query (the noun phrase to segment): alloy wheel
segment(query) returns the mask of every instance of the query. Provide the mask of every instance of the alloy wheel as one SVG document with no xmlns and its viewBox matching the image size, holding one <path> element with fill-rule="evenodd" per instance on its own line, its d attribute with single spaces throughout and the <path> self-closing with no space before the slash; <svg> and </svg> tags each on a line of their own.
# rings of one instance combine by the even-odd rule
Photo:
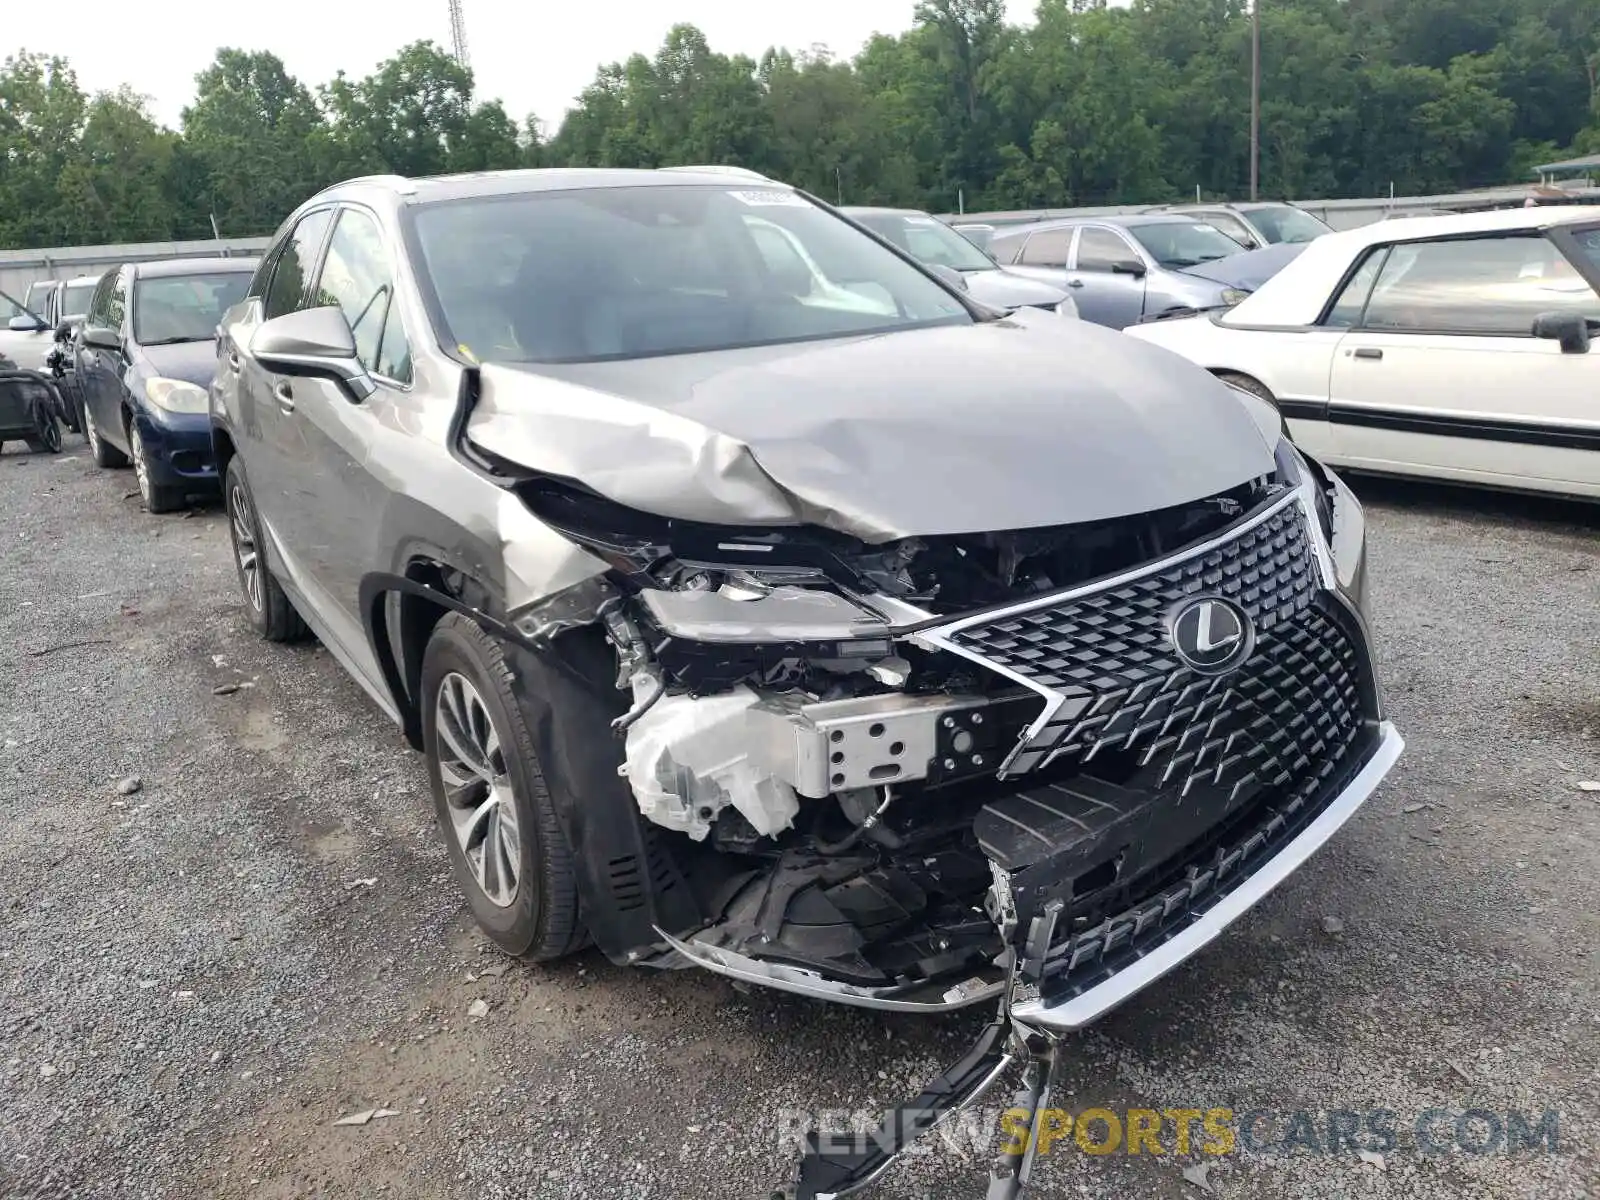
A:
<svg viewBox="0 0 1600 1200">
<path fill-rule="evenodd" d="M 82 422 L 83 433 L 92 453 L 98 456 L 99 452 L 99 439 L 98 432 L 90 411 L 86 404 L 83 409 Z"/>
<path fill-rule="evenodd" d="M 515 802 L 499 735 L 478 688 L 459 672 L 449 672 L 440 683 L 435 706 L 435 750 L 453 833 L 482 894 L 497 907 L 509 907 L 516 901 L 520 883 L 521 850 Z"/>
<path fill-rule="evenodd" d="M 151 484 L 144 446 L 136 423 L 130 421 L 128 428 L 129 436 L 129 446 L 140 493 L 148 508 L 151 502 Z"/>
<path fill-rule="evenodd" d="M 253 610 L 259 613 L 263 610 L 263 601 L 260 554 L 254 532 L 254 524 L 249 500 L 242 486 L 236 484 L 230 489 L 228 506 L 231 520 L 231 529 L 237 564 L 248 600 Z"/>
</svg>

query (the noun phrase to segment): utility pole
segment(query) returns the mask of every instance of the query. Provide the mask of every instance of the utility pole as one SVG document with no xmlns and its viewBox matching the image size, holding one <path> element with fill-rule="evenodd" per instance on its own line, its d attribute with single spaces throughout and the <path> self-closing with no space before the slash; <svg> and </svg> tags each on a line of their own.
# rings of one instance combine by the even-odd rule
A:
<svg viewBox="0 0 1600 1200">
<path fill-rule="evenodd" d="M 1251 0 L 1251 90 L 1249 199 L 1254 202 L 1258 197 L 1259 153 L 1260 91 L 1260 47 L 1259 0 Z"/>
<path fill-rule="evenodd" d="M 449 0 L 448 4 L 453 56 L 462 67 L 470 69 L 467 41 L 463 9 L 463 0 Z"/>
</svg>

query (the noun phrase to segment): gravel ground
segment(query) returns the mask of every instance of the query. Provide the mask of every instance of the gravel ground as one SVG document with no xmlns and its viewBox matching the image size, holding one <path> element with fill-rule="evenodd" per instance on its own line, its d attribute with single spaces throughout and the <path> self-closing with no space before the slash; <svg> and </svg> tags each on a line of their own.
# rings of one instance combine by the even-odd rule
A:
<svg viewBox="0 0 1600 1200">
<path fill-rule="evenodd" d="M 156 519 L 137 508 L 130 474 L 96 471 L 76 437 L 63 457 L 0 455 L 0 1197 L 30 1197 L 758 1197 L 786 1171 L 785 1110 L 864 1109 L 907 1098 L 973 1037 L 984 1016 L 885 1017 L 737 990 L 705 974 L 622 971 L 592 953 L 550 969 L 504 962 L 469 927 L 434 830 L 421 763 L 324 651 L 258 644 L 243 622 L 219 511 Z M 1064 1107 L 1272 1109 L 1325 1143 L 1328 1110 L 1394 1110 L 1400 1137 L 1382 1156 L 1267 1149 L 1209 1159 L 1165 1153 L 1086 1155 L 1068 1139 L 1040 1163 L 1038 1195 L 1110 1197 L 1592 1197 L 1600 1195 L 1600 916 L 1600 795 L 1577 785 L 1600 777 L 1600 513 L 1419 487 L 1363 484 L 1371 518 L 1376 624 L 1390 707 L 1410 746 L 1392 779 L 1330 846 L 1213 948 L 1068 1045 L 1056 1092 Z M 1409 1131 L 1426 1109 L 1449 1111 L 1434 1128 L 1445 1143 L 1464 1109 L 1560 1114 L 1556 1150 L 1427 1154 Z M 981 1196 L 984 1155 L 938 1139 L 893 1169 L 874 1194 L 886 1198 Z M 344 1127 L 337 1118 L 379 1106 L 398 1114 Z"/>
</svg>

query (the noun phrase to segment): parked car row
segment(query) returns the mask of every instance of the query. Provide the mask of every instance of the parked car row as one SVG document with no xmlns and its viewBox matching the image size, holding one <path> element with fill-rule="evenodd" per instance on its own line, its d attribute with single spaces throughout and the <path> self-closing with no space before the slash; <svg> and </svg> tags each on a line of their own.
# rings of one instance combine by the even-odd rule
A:
<svg viewBox="0 0 1600 1200">
<path fill-rule="evenodd" d="M 211 444 L 208 391 L 215 369 L 217 328 L 223 313 L 244 294 L 258 259 L 205 258 L 126 265 L 97 276 L 35 285 L 10 319 L 8 332 L 21 351 L 19 366 L 50 371 L 61 397 L 63 423 L 84 435 L 95 463 L 105 468 L 133 467 L 142 503 L 154 514 L 180 509 L 189 495 L 216 491 L 219 483 Z"/>
<path fill-rule="evenodd" d="M 618 964 L 688 967 L 845 1004 L 929 1013 L 995 1001 L 1000 1019 L 923 1095 L 938 1116 L 973 1102 L 1016 1054 L 1046 1068 L 1059 1033 L 1083 1027 L 1198 952 L 1328 840 L 1377 788 L 1402 749 L 1384 709 L 1367 632 L 1364 522 L 1359 501 L 1319 457 L 1403 471 L 1417 449 L 1347 454 L 1339 431 L 1566 452 L 1545 480 L 1520 457 L 1497 480 L 1595 482 L 1600 432 L 1588 338 L 1600 321 L 1600 220 L 1536 210 L 1380 226 L 1249 250 L 1193 213 L 1056 221 L 993 235 L 994 258 L 922 212 L 833 208 L 749 171 L 572 170 L 353 180 L 316 194 L 287 219 L 260 261 L 126 267 L 99 280 L 76 340 L 86 433 L 102 466 L 131 458 L 152 512 L 220 479 L 244 613 L 267 641 L 317 636 L 422 756 L 454 873 L 477 923 L 508 953 L 550 961 L 591 943 Z M 796 1195 L 846 1194 L 877 1174 L 904 1143 L 886 1138 L 851 1154 L 807 1153 Z M 1526 376 L 1553 410 L 1472 411 L 1471 386 L 1501 405 Z"/>
</svg>

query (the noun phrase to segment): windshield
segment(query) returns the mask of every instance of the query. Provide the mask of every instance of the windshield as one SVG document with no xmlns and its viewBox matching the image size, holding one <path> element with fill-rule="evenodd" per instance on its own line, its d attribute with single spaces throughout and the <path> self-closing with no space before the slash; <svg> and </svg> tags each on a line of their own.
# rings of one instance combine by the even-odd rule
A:
<svg viewBox="0 0 1600 1200">
<path fill-rule="evenodd" d="M 741 186 L 664 185 L 551 191 L 437 203 L 412 210 L 422 269 L 437 296 L 442 341 L 480 361 L 575 362 L 644 357 L 963 323 L 975 318 L 953 294 L 848 224 L 786 189 Z"/>
<path fill-rule="evenodd" d="M 1216 260 L 1241 252 L 1240 244 L 1208 223 L 1171 221 L 1158 223 L 1130 225 L 1127 229 L 1163 268 L 1182 268 Z"/>
<path fill-rule="evenodd" d="M 61 302 L 62 319 L 81 319 L 87 312 L 98 281 L 90 281 L 85 283 L 69 284 L 64 287 Z"/>
<path fill-rule="evenodd" d="M 211 340 L 216 336 L 216 329 L 223 313 L 243 298 L 251 277 L 250 272 L 140 278 L 135 284 L 133 298 L 133 334 L 135 342 L 144 346 Z"/>
<path fill-rule="evenodd" d="M 852 214 L 857 221 L 880 235 L 925 264 L 945 266 L 960 271 L 994 270 L 996 265 L 969 240 L 937 218 L 921 214 L 900 214 L 872 213 L 868 214 Z"/>
<path fill-rule="evenodd" d="M 1331 231 L 1331 227 L 1310 213 L 1288 205 L 1252 209 L 1248 213 L 1249 218 L 1270 243 L 1305 243 Z"/>
</svg>

